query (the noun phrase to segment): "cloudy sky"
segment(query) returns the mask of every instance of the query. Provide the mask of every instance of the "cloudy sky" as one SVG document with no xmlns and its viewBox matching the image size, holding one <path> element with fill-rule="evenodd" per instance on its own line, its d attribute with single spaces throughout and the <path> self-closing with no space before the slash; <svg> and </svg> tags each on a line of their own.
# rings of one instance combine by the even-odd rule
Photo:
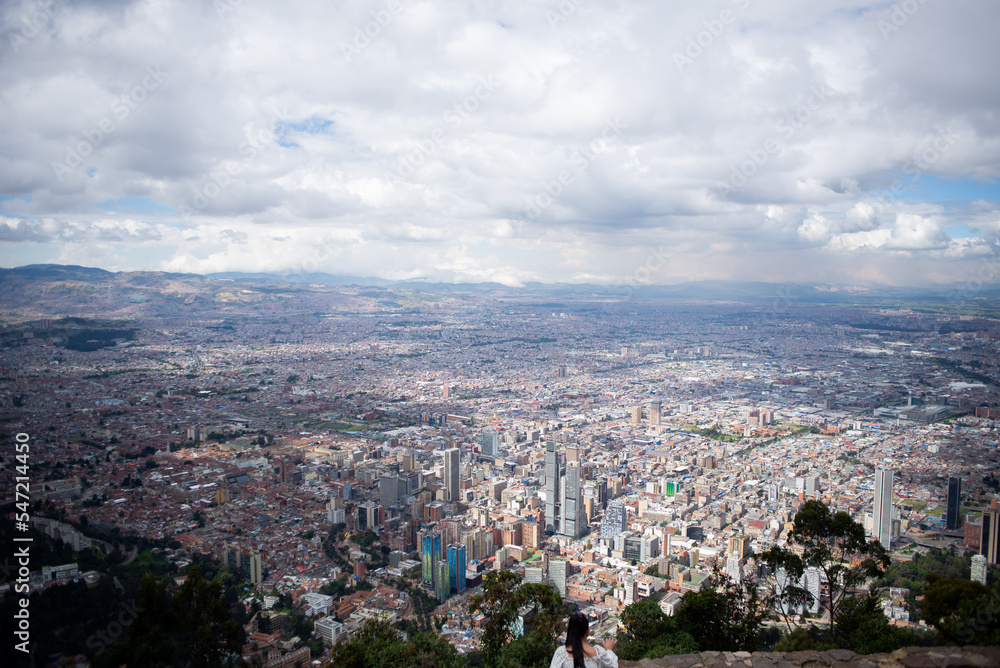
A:
<svg viewBox="0 0 1000 668">
<path fill-rule="evenodd" d="M 846 0 L 346 0 L 273 2 L 264 0 L 46 1 L 0 2 L 0 266 L 54 261 L 117 270 L 326 272 L 339 274 L 453 281 L 659 283 L 717 279 L 910 285 L 987 279 L 999 283 L 1000 178 L 1000 6 L 994 0 L 870 2 Z"/>
</svg>

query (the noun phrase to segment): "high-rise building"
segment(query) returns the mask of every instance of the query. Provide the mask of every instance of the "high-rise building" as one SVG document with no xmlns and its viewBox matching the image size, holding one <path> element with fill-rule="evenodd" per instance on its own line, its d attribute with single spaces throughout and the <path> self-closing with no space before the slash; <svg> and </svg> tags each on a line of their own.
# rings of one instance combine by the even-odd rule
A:
<svg viewBox="0 0 1000 668">
<path fill-rule="evenodd" d="M 603 478 L 598 480 L 595 489 L 595 493 L 596 505 L 601 509 L 607 508 L 608 495 L 607 480 Z"/>
<path fill-rule="evenodd" d="M 611 541 L 619 534 L 627 530 L 627 513 L 624 500 L 619 499 L 610 502 L 605 510 L 604 517 L 601 524 L 601 539 Z"/>
<path fill-rule="evenodd" d="M 982 524 L 982 536 L 980 550 L 980 554 L 985 557 L 988 564 L 1000 564 L 1000 508 L 995 500 L 991 502 L 991 507 L 983 513 Z"/>
<path fill-rule="evenodd" d="M 808 596 L 799 605 L 792 605 L 787 601 L 782 601 L 780 605 L 783 613 L 788 614 L 793 612 L 800 613 L 805 612 L 816 613 L 821 609 L 822 575 L 820 569 L 813 567 L 808 567 L 804 572 L 797 585 L 808 592 Z M 779 568 L 775 575 L 778 588 L 783 590 L 794 580 L 787 573 L 784 568 Z"/>
<path fill-rule="evenodd" d="M 890 550 L 892 531 L 892 504 L 893 470 L 880 468 L 875 472 L 875 487 L 872 535 L 886 550 Z"/>
<path fill-rule="evenodd" d="M 575 462 L 566 466 L 565 485 L 565 495 L 563 501 L 563 520 L 562 533 L 575 539 L 583 535 L 586 524 L 583 520 L 583 474 L 579 462 Z"/>
<path fill-rule="evenodd" d="M 743 534 L 730 535 L 727 541 L 727 552 L 737 554 L 739 558 L 745 560 L 750 556 L 750 551 L 751 541 L 750 536 Z"/>
<path fill-rule="evenodd" d="M 639 425 L 641 422 L 642 406 L 635 406 L 631 408 L 631 419 L 630 421 L 632 425 Z"/>
<path fill-rule="evenodd" d="M 804 494 L 811 496 L 815 494 L 819 491 L 819 476 L 808 476 L 804 478 L 803 487 Z"/>
<path fill-rule="evenodd" d="M 557 450 L 557 444 L 553 441 L 549 441 L 546 445 L 546 449 L 544 462 L 545 468 L 545 490 L 546 494 L 545 523 L 546 532 L 558 532 L 561 527 L 561 518 L 560 485 L 562 473 L 562 456 Z"/>
<path fill-rule="evenodd" d="M 244 580 L 254 585 L 259 585 L 262 580 L 262 554 L 256 550 L 241 550 L 240 548 L 227 546 L 221 551 L 220 558 L 234 572 L 242 575 Z"/>
<path fill-rule="evenodd" d="M 959 529 L 960 517 L 960 508 L 961 482 L 960 478 L 952 476 L 948 481 L 948 491 L 946 517 L 946 529 L 953 531 Z"/>
<path fill-rule="evenodd" d="M 971 580 L 979 582 L 985 586 L 987 583 L 987 562 L 986 557 L 979 555 L 975 555 L 972 557 L 971 568 Z"/>
<path fill-rule="evenodd" d="M 660 556 L 660 548 L 659 539 L 655 536 L 643 536 L 641 542 L 640 560 L 643 562 L 649 561 L 649 560 Z"/>
<path fill-rule="evenodd" d="M 552 558 L 549 563 L 549 581 L 559 592 L 561 596 L 565 598 L 566 594 L 566 587 L 568 563 L 566 559 L 558 558 Z"/>
<path fill-rule="evenodd" d="M 410 450 L 406 450 L 399 455 L 398 457 L 400 469 L 403 471 L 413 471 L 416 462 L 414 453 Z"/>
<path fill-rule="evenodd" d="M 541 525 L 535 522 L 524 522 L 522 525 L 522 540 L 524 546 L 536 550 L 540 548 L 544 537 L 544 533 Z"/>
<path fill-rule="evenodd" d="M 448 546 L 448 563 L 450 578 L 450 589 L 456 593 L 460 593 L 465 591 L 467 562 L 466 558 L 467 554 L 465 546 L 460 543 L 454 543 Z"/>
<path fill-rule="evenodd" d="M 741 560 L 738 554 L 732 552 L 727 555 L 726 566 L 726 573 L 733 581 L 737 583 L 741 582 L 742 578 Z"/>
<path fill-rule="evenodd" d="M 457 448 L 451 448 L 444 451 L 444 480 L 447 496 L 447 500 L 454 502 L 459 501 L 460 459 L 460 450 Z"/>
<path fill-rule="evenodd" d="M 544 569 L 540 566 L 526 566 L 524 570 L 524 583 L 542 583 L 544 580 Z"/>
<path fill-rule="evenodd" d="M 651 426 L 660 426 L 662 419 L 662 409 L 661 402 L 657 401 L 653 401 L 648 405 L 649 415 L 649 422 Z"/>
<path fill-rule="evenodd" d="M 451 588 L 450 571 L 448 561 L 444 559 L 439 559 L 436 563 L 434 569 L 434 580 L 433 584 L 436 598 L 440 601 L 444 601 L 450 596 Z"/>
<path fill-rule="evenodd" d="M 380 504 L 385 508 L 396 504 L 399 499 L 398 493 L 399 489 L 399 476 L 390 473 L 381 475 L 379 481 L 379 492 Z"/>
<path fill-rule="evenodd" d="M 357 508 L 357 527 L 359 531 L 374 530 L 378 525 L 382 523 L 381 510 L 381 506 L 372 501 L 361 504 Z"/>
<path fill-rule="evenodd" d="M 422 569 L 422 578 L 425 583 L 429 584 L 433 584 L 434 580 L 434 568 L 441 556 L 441 535 L 435 532 L 427 531 L 421 533 Z"/>
<path fill-rule="evenodd" d="M 482 443 L 481 452 L 484 456 L 495 457 L 498 455 L 499 435 L 493 430 L 487 429 L 482 432 Z"/>
</svg>

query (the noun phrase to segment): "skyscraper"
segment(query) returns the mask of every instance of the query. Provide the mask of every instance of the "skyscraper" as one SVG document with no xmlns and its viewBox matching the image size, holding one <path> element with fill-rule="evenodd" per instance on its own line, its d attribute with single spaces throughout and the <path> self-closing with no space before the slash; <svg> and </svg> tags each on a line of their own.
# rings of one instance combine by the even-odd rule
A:
<svg viewBox="0 0 1000 668">
<path fill-rule="evenodd" d="M 549 581 L 559 592 L 561 596 L 566 597 L 566 585 L 568 564 L 566 559 L 558 558 L 552 558 L 549 563 Z"/>
<path fill-rule="evenodd" d="M 485 429 L 482 434 L 482 446 L 481 451 L 484 456 L 496 457 L 498 453 L 499 436 L 496 432 L 490 429 Z"/>
<path fill-rule="evenodd" d="M 601 538 L 604 540 L 612 540 L 619 534 L 623 532 L 627 529 L 627 514 L 624 500 L 619 499 L 610 502 L 605 512 L 601 525 Z"/>
<path fill-rule="evenodd" d="M 893 470 L 880 468 L 876 470 L 872 533 L 874 538 L 879 541 L 886 550 L 890 549 L 892 532 L 892 502 Z"/>
<path fill-rule="evenodd" d="M 452 448 L 444 451 L 444 480 L 446 492 L 449 501 L 455 502 L 459 501 L 460 451 L 458 448 Z"/>
<path fill-rule="evenodd" d="M 467 561 L 466 556 L 467 555 L 465 545 L 459 543 L 455 543 L 448 546 L 448 563 L 450 579 L 450 587 L 455 593 L 460 593 L 465 590 Z"/>
<path fill-rule="evenodd" d="M 386 473 L 381 475 L 379 482 L 380 505 L 385 508 L 396 504 L 399 499 L 399 479 L 398 475 L 390 473 Z"/>
<path fill-rule="evenodd" d="M 434 568 L 441 556 L 441 536 L 437 532 L 421 532 L 422 568 L 422 578 L 425 583 L 429 584 L 433 584 L 434 580 Z"/>
<path fill-rule="evenodd" d="M 558 532 L 561 527 L 561 521 L 560 480 L 562 472 L 562 465 L 563 457 L 557 450 L 557 444 L 553 441 L 549 441 L 546 445 L 546 449 L 544 462 L 545 466 L 545 488 L 546 496 L 545 519 L 545 531 L 550 532 Z"/>
<path fill-rule="evenodd" d="M 987 562 L 985 557 L 981 555 L 973 555 L 971 562 L 971 568 L 970 579 L 985 585 L 987 582 Z"/>
<path fill-rule="evenodd" d="M 957 477 L 949 477 L 948 484 L 948 490 L 946 520 L 946 530 L 956 530 L 959 528 L 960 516 L 961 479 Z"/>
<path fill-rule="evenodd" d="M 733 581 L 737 583 L 741 582 L 742 578 L 741 560 L 738 554 L 732 552 L 727 555 L 726 564 L 726 573 Z"/>
<path fill-rule="evenodd" d="M 448 561 L 444 559 L 439 559 L 436 563 L 434 569 L 434 580 L 433 585 L 435 593 L 435 597 L 440 601 L 444 601 L 450 596 L 451 590 L 450 578 Z"/>
<path fill-rule="evenodd" d="M 583 476 L 579 461 L 567 465 L 565 479 L 565 496 L 563 500 L 563 520 L 562 533 L 575 539 L 582 535 L 585 523 L 582 518 L 583 514 L 583 480 Z"/>
<path fill-rule="evenodd" d="M 649 412 L 649 422 L 651 426 L 661 426 L 662 408 L 660 401 L 654 401 L 650 403 L 648 408 Z"/>
<path fill-rule="evenodd" d="M 358 506 L 357 511 L 356 525 L 359 530 L 374 530 L 382 521 L 381 507 L 373 501 L 369 501 Z"/>
<path fill-rule="evenodd" d="M 992 501 L 990 508 L 983 513 L 982 526 L 982 540 L 980 550 L 980 554 L 985 557 L 988 564 L 1000 564 L 1000 509 L 996 501 Z"/>
</svg>

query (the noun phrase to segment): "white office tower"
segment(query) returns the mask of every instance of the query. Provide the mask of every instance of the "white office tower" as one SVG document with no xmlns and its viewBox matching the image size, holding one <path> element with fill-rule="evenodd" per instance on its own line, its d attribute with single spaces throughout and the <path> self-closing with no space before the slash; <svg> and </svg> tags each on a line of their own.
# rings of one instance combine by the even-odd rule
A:
<svg viewBox="0 0 1000 668">
<path fill-rule="evenodd" d="M 484 456 L 496 457 L 498 453 L 499 436 L 496 432 L 490 429 L 485 429 L 482 434 L 482 446 L 481 451 Z"/>
<path fill-rule="evenodd" d="M 971 568 L 971 580 L 986 585 L 987 583 L 987 558 L 983 555 L 975 555 L 972 557 Z"/>
<path fill-rule="evenodd" d="M 566 594 L 566 586 L 568 562 L 564 559 L 551 559 L 549 563 L 549 581 L 559 592 L 561 596 L 565 598 Z"/>
<path fill-rule="evenodd" d="M 642 562 L 646 562 L 652 559 L 660 556 L 660 547 L 659 538 L 655 536 L 643 536 L 641 539 L 641 546 L 640 559 Z"/>
<path fill-rule="evenodd" d="M 872 535 L 886 550 L 890 549 L 892 534 L 892 502 L 893 470 L 880 468 L 875 472 L 875 486 Z"/>
<path fill-rule="evenodd" d="M 540 566 L 526 566 L 524 570 L 524 583 L 540 583 L 544 582 L 544 569 Z"/>
<path fill-rule="evenodd" d="M 822 575 L 818 568 L 812 567 L 806 569 L 797 585 L 806 590 L 810 595 L 810 600 L 802 604 L 795 606 L 790 605 L 787 601 L 781 601 L 780 605 L 784 614 L 800 614 L 804 612 L 817 613 L 821 607 L 821 601 Z M 785 569 L 779 568 L 775 575 L 778 589 L 783 591 L 790 583 L 790 579 Z"/>
<path fill-rule="evenodd" d="M 620 499 L 609 502 L 601 524 L 601 540 L 611 541 L 619 534 L 623 532 L 627 529 L 627 513 L 624 500 Z"/>
<path fill-rule="evenodd" d="M 545 460 L 545 488 L 546 496 L 545 519 L 545 530 L 552 533 L 559 532 L 561 528 L 561 509 L 560 494 L 563 456 L 557 450 L 557 445 L 553 440 L 546 444 Z"/>
<path fill-rule="evenodd" d="M 447 496 L 449 501 L 455 502 L 459 501 L 460 459 L 460 450 L 457 448 L 452 448 L 444 451 L 444 480 Z"/>
<path fill-rule="evenodd" d="M 813 567 L 805 569 L 802 581 L 802 586 L 811 594 L 811 601 L 807 606 L 810 613 L 814 614 L 819 612 L 821 608 L 822 574 L 819 568 Z"/>
<path fill-rule="evenodd" d="M 582 471 L 578 462 L 574 462 L 567 465 L 565 479 L 565 492 L 563 500 L 563 522 L 562 533 L 575 539 L 583 535 L 583 531 L 586 524 L 583 508 L 583 488 Z"/>
<path fill-rule="evenodd" d="M 727 556 L 726 565 L 726 573 L 734 582 L 739 583 L 742 578 L 742 573 L 741 569 L 740 558 L 737 553 L 731 553 Z"/>
</svg>

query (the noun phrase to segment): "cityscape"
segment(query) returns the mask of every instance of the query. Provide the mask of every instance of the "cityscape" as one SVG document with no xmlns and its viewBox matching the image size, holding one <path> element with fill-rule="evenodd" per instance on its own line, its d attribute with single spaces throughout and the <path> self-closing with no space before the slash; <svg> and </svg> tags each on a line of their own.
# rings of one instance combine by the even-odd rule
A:
<svg viewBox="0 0 1000 668">
<path fill-rule="evenodd" d="M 233 606 L 244 610 L 242 655 L 277 667 L 320 656 L 373 619 L 401 625 L 431 623 L 460 655 L 481 652 L 484 616 L 467 605 L 492 571 L 514 571 L 527 583 L 548 583 L 591 618 L 595 636 L 614 635 L 625 607 L 648 598 L 671 616 L 686 593 L 710 587 L 720 574 L 767 589 L 784 582 L 760 557 L 771 547 L 788 545 L 795 513 L 813 499 L 848 514 L 897 561 L 937 551 L 971 555 L 971 579 L 993 584 L 1000 559 L 997 320 L 947 302 L 934 309 L 833 304 L 620 298 L 585 289 L 530 293 L 501 288 L 319 284 L 291 280 L 100 272 L 77 267 L 29 267 L 4 271 L 3 418 L 9 433 L 30 435 L 31 529 L 71 548 L 78 560 L 32 569 L 28 584 L 36 593 L 74 581 L 97 582 L 104 573 L 81 562 L 83 552 L 142 551 L 175 572 L 208 558 L 238 580 Z M 879 599 L 886 617 L 902 627 L 927 628 L 907 589 L 894 587 Z M 820 621 L 829 586 L 814 568 L 801 577 L 812 598 L 801 610 Z M 136 535 L 152 543 L 122 548 L 105 537 Z M 296 635 L 295 616 L 309 620 L 311 636 Z M 15 466 L 13 440 L 7 439 L 5 464 Z M 8 577 L 0 592 L 8 601 L 16 584 Z"/>
<path fill-rule="evenodd" d="M 0 7 L 0 457 L 7 487 L 0 504 L 0 668 L 983 668 L 1000 665 L 1000 93 L 997 0 L 658 0 L 4 0 Z"/>
</svg>

